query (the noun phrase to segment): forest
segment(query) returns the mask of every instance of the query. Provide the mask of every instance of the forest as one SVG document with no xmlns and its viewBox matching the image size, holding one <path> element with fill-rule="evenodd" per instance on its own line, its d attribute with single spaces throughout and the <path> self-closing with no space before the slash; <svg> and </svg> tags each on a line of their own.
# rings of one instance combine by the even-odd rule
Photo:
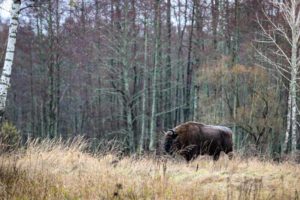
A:
<svg viewBox="0 0 300 200">
<path fill-rule="evenodd" d="M 194 121 L 210 124 L 225 125 L 234 131 L 234 149 L 245 155 L 260 155 L 277 158 L 290 153 L 295 155 L 300 147 L 298 115 L 298 86 L 300 58 L 299 50 L 300 26 L 299 2 L 295 0 L 285 1 L 249 0 L 65 0 L 33 1 L 29 0 L 14 0 L 12 4 L 19 4 L 19 10 L 12 19 L 18 19 L 15 48 L 10 82 L 1 80 L 1 85 L 8 85 L 7 100 L 1 91 L 1 119 L 12 124 L 21 134 L 23 142 L 30 138 L 60 138 L 65 139 L 81 136 L 93 142 L 94 149 L 101 148 L 102 144 L 113 140 L 124 152 L 139 153 L 159 151 L 162 136 L 161 132 L 187 121 Z M 0 35 L 0 66 L 5 65 L 5 56 L 9 35 L 10 18 L 1 16 Z M 10 12 L 2 6 L 1 13 Z"/>
<path fill-rule="evenodd" d="M 270 199 L 275 200 L 300 199 L 300 148 L 299 119 L 300 15 L 300 0 L 0 0 L 0 200 L 41 199 L 53 200 L 138 199 L 172 199 L 255 200 Z"/>
</svg>

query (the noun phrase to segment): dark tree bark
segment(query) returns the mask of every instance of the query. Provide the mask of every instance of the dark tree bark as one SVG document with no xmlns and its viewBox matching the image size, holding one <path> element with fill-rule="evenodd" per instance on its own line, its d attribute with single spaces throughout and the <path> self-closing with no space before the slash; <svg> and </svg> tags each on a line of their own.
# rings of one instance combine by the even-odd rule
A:
<svg viewBox="0 0 300 200">
<path fill-rule="evenodd" d="M 191 94 L 193 93 L 192 91 L 193 87 L 192 83 L 193 75 L 193 68 L 192 53 L 193 43 L 192 45 L 193 37 L 194 24 L 195 8 L 195 4 L 193 4 L 192 11 L 190 31 L 188 45 L 187 67 L 186 72 L 186 89 L 185 87 L 186 93 L 185 100 L 186 104 L 185 113 L 184 111 L 185 117 L 185 121 L 192 120 L 193 118 L 193 108 L 192 99 L 193 101 Z"/>
</svg>

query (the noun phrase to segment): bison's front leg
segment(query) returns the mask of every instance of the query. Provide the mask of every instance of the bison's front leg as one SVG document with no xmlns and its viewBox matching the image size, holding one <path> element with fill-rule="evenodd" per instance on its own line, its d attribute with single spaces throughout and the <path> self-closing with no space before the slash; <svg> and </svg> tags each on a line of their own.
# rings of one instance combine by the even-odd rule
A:
<svg viewBox="0 0 300 200">
<path fill-rule="evenodd" d="M 193 159 L 197 157 L 199 154 L 199 149 L 197 145 L 191 145 L 187 146 L 178 152 L 178 153 L 184 157 L 187 162 L 188 162 Z"/>
<path fill-rule="evenodd" d="M 220 151 L 216 152 L 213 156 L 213 160 L 216 161 L 219 159 L 220 155 Z"/>
<path fill-rule="evenodd" d="M 233 156 L 233 152 L 228 152 L 230 153 L 227 153 L 229 160 L 232 160 L 234 155 Z"/>
</svg>

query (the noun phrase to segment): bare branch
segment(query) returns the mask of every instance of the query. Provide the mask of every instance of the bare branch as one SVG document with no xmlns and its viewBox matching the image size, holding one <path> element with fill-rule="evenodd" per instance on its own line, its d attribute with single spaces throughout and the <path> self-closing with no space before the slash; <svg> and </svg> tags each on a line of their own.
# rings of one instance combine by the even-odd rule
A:
<svg viewBox="0 0 300 200">
<path fill-rule="evenodd" d="M 273 43 L 276 47 L 282 54 L 287 62 L 288 62 L 290 66 L 292 65 L 290 59 L 284 51 L 279 45 L 276 41 L 274 37 L 270 34 L 267 31 L 262 25 L 258 19 L 258 23 L 260 27 L 264 34 L 267 38 L 268 39 L 273 42 Z"/>
<path fill-rule="evenodd" d="M 289 81 L 290 79 L 282 72 L 291 73 L 285 69 L 281 66 L 280 65 L 280 64 L 273 61 L 268 57 L 261 52 L 261 51 L 254 47 L 254 48 L 259 55 L 264 61 L 265 62 L 275 67 L 276 68 L 278 73 L 287 80 Z"/>
<path fill-rule="evenodd" d="M 274 31 L 278 31 L 278 32 L 282 37 L 283 35 L 284 40 L 285 38 L 287 42 L 291 45 L 292 43 L 289 36 L 288 37 L 287 33 L 282 26 L 278 25 L 276 25 L 273 21 L 264 10 L 263 12 L 268 21 L 272 26 L 274 30 Z M 271 35 L 267 32 L 258 19 L 257 20 L 260 26 L 266 35 L 266 36 L 270 36 Z"/>
</svg>

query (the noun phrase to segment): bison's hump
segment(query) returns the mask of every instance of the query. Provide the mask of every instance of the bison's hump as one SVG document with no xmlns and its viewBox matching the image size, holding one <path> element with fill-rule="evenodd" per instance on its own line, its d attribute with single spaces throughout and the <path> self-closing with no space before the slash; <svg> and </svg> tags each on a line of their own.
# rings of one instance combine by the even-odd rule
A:
<svg viewBox="0 0 300 200">
<path fill-rule="evenodd" d="M 232 130 L 230 128 L 223 126 L 211 125 L 207 125 L 205 126 L 209 127 L 220 130 L 225 132 L 232 133 Z"/>
</svg>

